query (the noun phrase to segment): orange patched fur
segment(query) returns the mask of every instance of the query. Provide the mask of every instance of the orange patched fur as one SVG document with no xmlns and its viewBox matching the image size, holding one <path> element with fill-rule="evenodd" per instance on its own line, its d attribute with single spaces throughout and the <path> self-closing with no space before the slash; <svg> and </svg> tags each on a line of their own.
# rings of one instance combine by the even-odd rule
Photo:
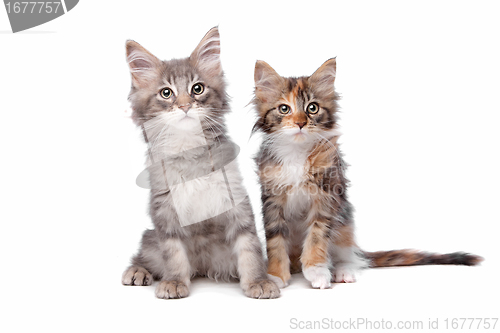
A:
<svg viewBox="0 0 500 333">
<path fill-rule="evenodd" d="M 347 196 L 348 181 L 345 176 L 346 166 L 337 142 L 340 134 L 337 128 L 338 95 L 334 88 L 336 73 L 336 59 L 329 59 L 310 77 L 285 78 L 276 73 L 266 62 L 258 61 L 255 68 L 255 96 L 253 101 L 258 117 L 253 130 L 262 132 L 265 137 L 256 159 L 261 186 L 264 223 L 267 243 L 268 265 L 268 275 L 281 287 L 288 285 L 292 272 L 302 272 L 314 288 L 329 288 L 332 282 L 354 282 L 356 271 L 365 267 L 429 264 L 456 264 L 475 265 L 483 258 L 460 252 L 442 255 L 409 250 L 374 252 L 364 252 L 355 243 L 353 210 Z"/>
</svg>

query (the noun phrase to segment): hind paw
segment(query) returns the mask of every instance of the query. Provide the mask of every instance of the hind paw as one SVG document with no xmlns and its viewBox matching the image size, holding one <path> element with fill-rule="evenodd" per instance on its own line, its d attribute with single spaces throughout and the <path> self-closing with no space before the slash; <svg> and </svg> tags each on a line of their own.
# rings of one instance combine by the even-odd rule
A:
<svg viewBox="0 0 500 333">
<path fill-rule="evenodd" d="M 333 281 L 337 283 L 352 283 L 356 282 L 356 270 L 352 268 L 348 267 L 350 266 L 339 264 L 335 269 L 333 275 Z"/>
</svg>

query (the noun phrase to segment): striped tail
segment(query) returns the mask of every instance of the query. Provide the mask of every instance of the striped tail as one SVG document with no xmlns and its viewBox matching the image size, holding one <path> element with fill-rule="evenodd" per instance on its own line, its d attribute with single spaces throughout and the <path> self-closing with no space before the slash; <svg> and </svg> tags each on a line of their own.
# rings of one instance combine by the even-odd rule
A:
<svg viewBox="0 0 500 333">
<path fill-rule="evenodd" d="M 382 251 L 372 252 L 363 251 L 365 258 L 369 260 L 369 267 L 375 268 L 376 267 L 411 266 L 418 265 L 462 265 L 473 266 L 478 264 L 484 260 L 482 257 L 464 252 L 457 252 L 445 254 L 430 253 L 414 250 L 406 249 L 402 250 Z"/>
</svg>

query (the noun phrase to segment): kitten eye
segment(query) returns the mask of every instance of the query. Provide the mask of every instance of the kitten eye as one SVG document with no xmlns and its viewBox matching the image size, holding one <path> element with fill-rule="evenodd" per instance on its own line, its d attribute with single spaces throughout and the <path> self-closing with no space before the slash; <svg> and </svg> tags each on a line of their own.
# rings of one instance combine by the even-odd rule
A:
<svg viewBox="0 0 500 333">
<path fill-rule="evenodd" d="M 204 88 L 203 84 L 199 83 L 198 83 L 194 85 L 193 84 L 192 91 L 194 94 L 199 95 L 203 93 L 204 89 Z"/>
<path fill-rule="evenodd" d="M 165 99 L 169 99 L 172 95 L 173 94 L 171 89 L 167 88 L 165 88 L 160 91 L 161 98 L 162 96 Z"/>
<path fill-rule="evenodd" d="M 307 112 L 311 114 L 316 114 L 319 110 L 319 108 L 317 104 L 315 103 L 310 103 L 307 107 Z"/>
<path fill-rule="evenodd" d="M 278 107 L 278 111 L 282 114 L 286 114 L 290 112 L 290 107 L 287 105 L 283 104 Z"/>
</svg>

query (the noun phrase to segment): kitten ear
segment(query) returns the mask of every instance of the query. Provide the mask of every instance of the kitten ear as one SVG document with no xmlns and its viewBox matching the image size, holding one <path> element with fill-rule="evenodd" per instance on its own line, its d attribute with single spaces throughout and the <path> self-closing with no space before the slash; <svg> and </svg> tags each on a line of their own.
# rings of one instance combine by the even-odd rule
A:
<svg viewBox="0 0 500 333">
<path fill-rule="evenodd" d="M 310 78 L 310 81 L 312 85 L 314 90 L 318 91 L 321 94 L 329 94 L 334 93 L 334 83 L 336 76 L 336 58 L 332 58 L 323 63 L 315 72 Z"/>
<path fill-rule="evenodd" d="M 209 31 L 200 42 L 190 56 L 190 59 L 194 65 L 208 76 L 218 76 L 222 74 L 222 68 L 220 60 L 220 37 L 218 27 L 211 28 Z"/>
<path fill-rule="evenodd" d="M 282 89 L 282 85 L 284 80 L 270 65 L 263 61 L 258 60 L 255 65 L 254 79 L 255 83 L 255 95 L 260 101 L 264 103 L 277 99 Z"/>
<path fill-rule="evenodd" d="M 161 62 L 160 60 L 144 48 L 138 43 L 132 40 L 128 40 L 126 43 L 126 48 L 127 62 L 128 62 L 132 78 L 132 82 L 133 86 L 139 87 L 143 86 L 149 82 L 157 76 L 156 69 L 160 66 Z"/>
</svg>

